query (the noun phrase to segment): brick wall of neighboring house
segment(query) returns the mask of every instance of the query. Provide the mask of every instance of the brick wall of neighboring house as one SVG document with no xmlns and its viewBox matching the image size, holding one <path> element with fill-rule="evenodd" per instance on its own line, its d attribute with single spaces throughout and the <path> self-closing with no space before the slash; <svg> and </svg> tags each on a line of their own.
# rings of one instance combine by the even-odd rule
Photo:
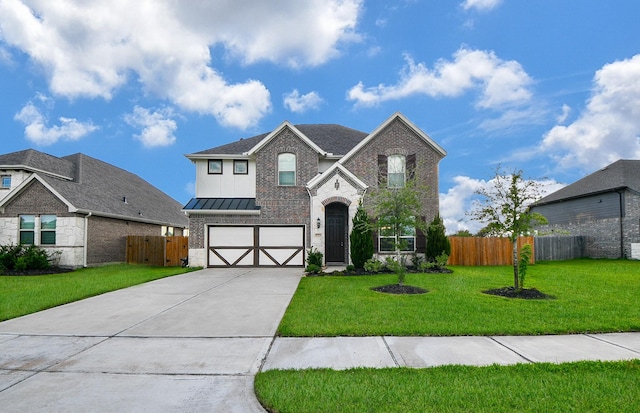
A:
<svg viewBox="0 0 640 413">
<path fill-rule="evenodd" d="M 624 214 L 621 228 L 619 216 L 596 219 L 590 218 L 590 214 L 581 209 L 575 212 L 575 217 L 569 222 L 539 226 L 538 231 L 543 234 L 555 234 L 582 235 L 587 237 L 587 244 L 585 250 L 585 255 L 592 258 L 631 258 L 631 243 L 640 243 L 640 196 L 630 191 L 624 191 Z M 560 208 L 566 208 L 566 204 L 561 204 Z"/>
<path fill-rule="evenodd" d="M 59 216 L 72 216 L 73 214 L 68 212 L 68 207 L 58 198 L 46 188 L 43 184 L 38 181 L 33 181 L 5 207 L 5 213 L 1 216 L 8 217 L 16 217 L 19 215 L 30 215 L 53 214 Z"/>
<path fill-rule="evenodd" d="M 89 217 L 87 240 L 88 245 L 87 254 L 87 264 L 90 265 L 120 262 L 125 262 L 126 258 L 126 237 L 129 235 L 138 235 L 142 236 L 151 235 L 156 236 L 161 234 L 161 226 L 152 224 L 95 216 Z"/>
<path fill-rule="evenodd" d="M 442 157 L 437 151 L 429 146 L 418 136 L 399 118 L 392 122 L 358 152 L 345 163 L 345 167 L 351 171 L 368 185 L 376 188 L 378 181 L 378 155 L 416 155 L 416 177 L 419 183 L 426 186 L 427 190 L 423 198 L 423 213 L 425 218 L 429 223 L 439 211 L 438 176 L 438 165 Z"/>
</svg>

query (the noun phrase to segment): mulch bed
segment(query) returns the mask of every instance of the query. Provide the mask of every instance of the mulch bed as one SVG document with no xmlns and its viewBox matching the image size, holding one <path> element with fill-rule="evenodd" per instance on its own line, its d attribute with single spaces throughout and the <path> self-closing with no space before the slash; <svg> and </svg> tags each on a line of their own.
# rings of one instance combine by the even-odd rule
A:
<svg viewBox="0 0 640 413">
<path fill-rule="evenodd" d="M 496 289 L 493 289 L 482 291 L 486 294 L 500 296 L 509 298 L 532 299 L 554 299 L 555 297 L 545 294 L 534 288 L 528 289 L 520 289 L 516 290 L 513 286 L 509 287 L 504 287 Z"/>
<path fill-rule="evenodd" d="M 384 293 L 393 294 L 424 294 L 428 292 L 428 290 L 418 287 L 406 285 L 393 284 L 377 287 L 370 288 L 375 291 Z"/>
</svg>

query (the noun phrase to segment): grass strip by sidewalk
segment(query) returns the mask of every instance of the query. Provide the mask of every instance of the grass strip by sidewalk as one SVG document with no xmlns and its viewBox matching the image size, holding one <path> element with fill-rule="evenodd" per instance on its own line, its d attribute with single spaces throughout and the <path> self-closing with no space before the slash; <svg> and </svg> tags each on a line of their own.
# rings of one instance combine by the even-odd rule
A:
<svg viewBox="0 0 640 413">
<path fill-rule="evenodd" d="M 620 362 L 583 362 L 560 364 L 521 364 L 510 366 L 471 367 L 467 366 L 447 366 L 424 369 L 397 368 L 391 369 L 357 369 L 337 371 L 327 369 L 309 370 L 275 370 L 259 373 L 255 380 L 256 395 L 268 412 L 344 412 L 417 412 L 540 412 L 563 411 L 588 412 L 635 412 L 640 404 L 640 360 Z"/>
<path fill-rule="evenodd" d="M 513 299 L 483 294 L 483 290 L 508 286 L 513 283 L 512 268 L 508 266 L 490 267 L 453 267 L 453 274 L 407 274 L 406 284 L 430 290 L 426 295 L 397 295 L 374 292 L 369 288 L 397 282 L 397 275 L 387 275 L 338 277 L 304 277 L 277 331 L 280 336 L 371 336 L 384 335 L 407 336 L 510 335 L 562 334 L 584 332 L 640 331 L 640 262 L 623 260 L 573 260 L 559 262 L 542 262 L 530 267 L 525 284 L 527 288 L 533 287 L 556 298 L 551 300 L 535 300 Z"/>
<path fill-rule="evenodd" d="M 115 290 L 170 276 L 192 271 L 192 268 L 170 267 L 156 267 L 121 264 L 117 264 L 98 267 L 84 268 L 67 273 L 31 276 L 0 276 L 0 321 L 6 320 Z"/>
</svg>

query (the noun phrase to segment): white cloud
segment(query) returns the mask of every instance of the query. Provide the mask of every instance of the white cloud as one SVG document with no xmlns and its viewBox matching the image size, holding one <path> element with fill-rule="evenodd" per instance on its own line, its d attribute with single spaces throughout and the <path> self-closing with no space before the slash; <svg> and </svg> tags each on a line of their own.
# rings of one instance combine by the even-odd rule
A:
<svg viewBox="0 0 640 413">
<path fill-rule="evenodd" d="M 144 90 L 178 105 L 185 110 L 212 115 L 223 125 L 249 129 L 271 110 L 270 93 L 260 81 L 250 79 L 231 84 L 212 65 L 211 50 L 218 46 L 230 56 L 244 64 L 267 61 L 294 67 L 318 66 L 339 55 L 343 44 L 361 40 L 355 30 L 362 7 L 362 0 L 279 0 L 275 2 L 257 2 L 250 0 L 203 2 L 178 2 L 170 0 L 96 0 L 89 2 L 78 0 L 41 1 L 35 0 L 5 0 L 0 3 L 0 39 L 30 56 L 33 61 L 45 69 L 51 91 L 61 96 L 111 99 L 118 89 L 131 82 L 139 82 Z"/>
<path fill-rule="evenodd" d="M 532 80 L 517 61 L 502 61 L 492 52 L 462 48 L 454 54 L 453 61 L 439 60 L 433 70 L 420 63 L 415 63 L 410 56 L 405 56 L 406 65 L 396 85 L 381 85 L 365 88 L 361 82 L 348 91 L 348 99 L 356 101 L 358 105 L 373 106 L 385 101 L 401 99 L 420 94 L 432 97 L 455 97 L 473 89 L 480 89 L 481 95 L 475 106 L 484 109 L 495 109 L 525 103 L 532 97 L 528 87 Z"/>
<path fill-rule="evenodd" d="M 640 76 L 640 54 L 628 59 L 607 64 L 595 73 L 593 90 L 585 108 L 574 122 L 566 126 L 558 125 L 552 128 L 544 137 L 541 149 L 552 156 L 561 168 L 584 167 L 596 169 L 622 158 L 640 158 Z"/>
<path fill-rule="evenodd" d="M 452 234 L 462 230 L 467 230 L 473 234 L 477 233 L 481 229 L 487 224 L 472 219 L 468 214 L 473 209 L 473 203 L 479 199 L 477 191 L 484 188 L 491 188 L 494 184 L 493 179 L 487 181 L 472 178 L 465 176 L 457 176 L 453 179 L 454 185 L 445 193 L 441 193 L 439 197 L 441 215 L 446 229 L 447 234 Z M 543 197 L 560 189 L 565 185 L 550 179 L 536 180 L 539 186 L 540 196 Z"/>
<path fill-rule="evenodd" d="M 462 4 L 463 10 L 475 9 L 481 11 L 488 11 L 496 7 L 500 4 L 502 0 L 465 0 Z"/>
<path fill-rule="evenodd" d="M 560 124 L 565 122 L 571 112 L 571 107 L 565 104 L 563 104 L 562 109 L 562 113 L 556 118 L 556 122 Z"/>
<path fill-rule="evenodd" d="M 145 108 L 139 106 L 135 106 L 132 114 L 125 115 L 125 121 L 132 126 L 141 129 L 141 133 L 133 136 L 142 142 L 145 147 L 169 146 L 177 140 L 174 134 L 177 128 L 176 122 L 170 118 L 172 115 L 172 111 L 167 109 L 152 112 Z"/>
<path fill-rule="evenodd" d="M 302 96 L 296 88 L 293 91 L 285 95 L 283 101 L 285 107 L 291 111 L 297 113 L 303 113 L 309 110 L 318 109 L 323 102 L 323 100 L 317 92 L 313 91 L 303 95 Z"/>
<path fill-rule="evenodd" d="M 51 109 L 53 104 L 51 99 L 39 94 L 36 98 L 44 108 L 40 109 L 34 101 L 29 101 L 14 117 L 15 120 L 22 122 L 25 126 L 25 137 L 30 141 L 37 145 L 45 146 L 54 144 L 60 140 L 75 141 L 98 129 L 92 122 L 81 122 L 74 118 L 60 117 L 59 119 L 60 125 L 47 126 L 48 121 L 43 111 Z"/>
</svg>

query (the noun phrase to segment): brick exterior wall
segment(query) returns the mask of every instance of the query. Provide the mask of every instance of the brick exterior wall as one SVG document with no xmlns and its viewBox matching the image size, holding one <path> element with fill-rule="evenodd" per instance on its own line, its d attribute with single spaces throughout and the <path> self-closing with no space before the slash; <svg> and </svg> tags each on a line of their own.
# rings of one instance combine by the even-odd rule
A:
<svg viewBox="0 0 640 413">
<path fill-rule="evenodd" d="M 4 214 L 0 214 L 3 217 L 16 217 L 20 215 L 31 215 L 54 214 L 58 216 L 73 216 L 74 214 L 68 212 L 68 207 L 47 189 L 43 184 L 38 181 L 34 181 L 18 195 L 6 206 Z"/>
<path fill-rule="evenodd" d="M 122 262 L 126 262 L 126 237 L 129 235 L 137 235 L 142 236 L 151 235 L 156 236 L 161 235 L 161 226 L 153 224 L 143 223 L 96 216 L 89 217 L 87 240 L 88 245 L 87 254 L 87 264 L 90 265 Z"/>
<path fill-rule="evenodd" d="M 429 146 L 418 136 L 400 119 L 396 119 L 385 128 L 356 154 L 347 161 L 344 166 L 365 183 L 372 187 L 377 187 L 378 179 L 378 155 L 416 155 L 416 178 L 421 185 L 427 185 L 428 191 L 423 198 L 423 215 L 427 222 L 431 221 L 439 211 L 438 163 L 443 158 L 436 150 Z"/>
<path fill-rule="evenodd" d="M 624 197 L 624 215 L 622 219 L 622 232 L 619 218 L 615 217 L 599 219 L 581 219 L 580 214 L 576 214 L 575 219 L 568 223 L 547 225 L 538 227 L 538 231 L 543 234 L 559 234 L 580 235 L 588 237 L 585 251 L 585 255 L 592 258 L 607 258 L 611 259 L 631 257 L 631 243 L 640 243 L 640 195 L 625 190 Z"/>
</svg>

